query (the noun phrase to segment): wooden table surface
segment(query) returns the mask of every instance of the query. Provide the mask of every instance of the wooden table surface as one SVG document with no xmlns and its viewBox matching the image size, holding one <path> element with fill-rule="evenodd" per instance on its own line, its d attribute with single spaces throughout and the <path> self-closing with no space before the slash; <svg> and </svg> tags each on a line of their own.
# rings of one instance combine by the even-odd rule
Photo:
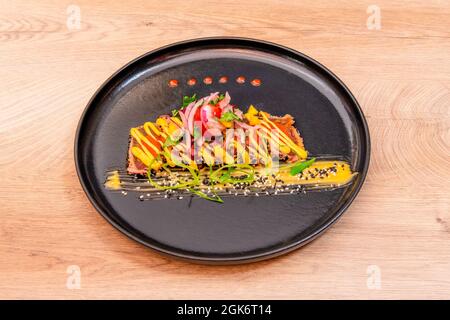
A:
<svg viewBox="0 0 450 320">
<path fill-rule="evenodd" d="M 49 1 L 0 0 L 0 276 L 0 298 L 231 298 L 450 298 L 450 1 L 266 1 L 125 1 Z M 360 103 L 368 120 L 372 142 L 372 158 L 366 183 L 356 200 L 339 222 L 313 243 L 288 255 L 268 261 L 240 266 L 207 266 L 190 264 L 163 257 L 132 241 L 108 224 L 94 209 L 83 192 L 76 175 L 73 156 L 73 141 L 79 117 L 93 93 L 113 72 L 132 59 L 150 50 L 180 40 L 217 35 L 259 38 L 291 47 L 313 57 L 334 71 L 350 88 Z M 378 7 L 381 20 L 375 20 Z"/>
</svg>

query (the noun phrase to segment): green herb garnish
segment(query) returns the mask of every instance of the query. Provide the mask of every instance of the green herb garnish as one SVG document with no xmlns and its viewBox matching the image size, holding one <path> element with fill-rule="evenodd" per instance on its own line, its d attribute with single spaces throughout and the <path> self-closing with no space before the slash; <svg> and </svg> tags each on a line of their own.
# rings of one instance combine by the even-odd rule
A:
<svg viewBox="0 0 450 320">
<path fill-rule="evenodd" d="M 202 198 L 208 200 L 220 203 L 223 203 L 223 201 L 221 197 L 214 193 L 214 196 L 212 197 L 209 196 L 203 192 L 202 191 L 191 188 L 188 189 L 188 190 L 193 193 Z"/>
<path fill-rule="evenodd" d="M 214 105 L 218 104 L 217 103 L 225 98 L 225 95 L 224 94 L 220 94 L 218 97 L 210 101 L 209 104 Z"/>
<path fill-rule="evenodd" d="M 191 103 L 195 101 L 196 101 L 196 94 L 193 94 L 191 97 L 187 96 L 183 96 L 182 100 L 182 104 L 180 108 L 181 109 L 174 109 L 170 112 L 172 112 L 172 116 L 175 117 L 179 115 L 179 111 L 180 111 L 184 109 Z"/>
<path fill-rule="evenodd" d="M 229 169 L 229 170 L 224 173 L 220 176 L 218 180 L 219 180 L 220 183 L 227 183 L 225 182 L 231 179 L 231 171 L 233 171 Z"/>
<path fill-rule="evenodd" d="M 168 136 L 163 145 L 163 147 L 165 147 L 172 146 L 176 144 L 176 140 L 175 142 L 170 136 Z"/>
<path fill-rule="evenodd" d="M 200 185 L 200 180 L 198 175 L 194 169 L 193 169 L 189 166 L 182 164 L 176 164 L 180 167 L 188 170 L 191 175 L 192 179 L 183 182 L 180 180 L 177 184 L 168 186 L 162 186 L 153 180 L 151 176 L 152 176 L 151 171 L 151 165 L 155 162 L 156 158 L 151 161 L 151 162 L 147 171 L 147 177 L 150 184 L 156 188 L 162 190 L 170 190 L 190 188 L 196 186 Z M 171 172 L 167 165 L 163 165 L 163 169 L 169 173 L 170 174 L 172 173 Z"/>
<path fill-rule="evenodd" d="M 227 122 L 235 120 L 241 120 L 235 113 L 231 111 L 227 111 L 221 115 L 220 121 L 224 121 Z"/>
<path fill-rule="evenodd" d="M 187 107 L 188 105 L 196 100 L 196 94 L 194 94 L 190 97 L 188 96 L 184 96 L 182 101 L 182 105 L 180 109 L 181 110 Z"/>
<path fill-rule="evenodd" d="M 163 145 L 163 147 L 173 146 L 176 145 L 182 136 L 181 133 L 179 136 L 175 136 L 173 139 L 169 134 L 167 137 Z"/>
<path fill-rule="evenodd" d="M 224 184 L 228 183 L 231 184 L 241 183 L 245 182 L 250 183 L 254 181 L 255 171 L 253 167 L 247 164 L 232 164 L 223 166 L 216 170 L 210 173 L 209 177 L 212 182 L 218 182 Z M 238 173 L 242 176 L 236 177 L 236 173 Z"/>
<path fill-rule="evenodd" d="M 316 158 L 309 159 L 311 160 L 301 162 L 291 167 L 290 171 L 290 175 L 294 176 L 300 173 L 304 170 L 310 166 L 315 162 Z"/>
<path fill-rule="evenodd" d="M 150 164 L 147 172 L 148 182 L 156 188 L 162 190 L 166 190 L 187 189 L 191 192 L 204 199 L 220 203 L 224 203 L 223 202 L 222 198 L 213 191 L 213 196 L 209 196 L 209 195 L 195 188 L 199 186 L 201 182 L 199 177 L 198 172 L 189 166 L 182 164 L 176 164 L 180 167 L 188 170 L 191 175 L 191 180 L 184 181 L 179 180 L 175 185 L 165 186 L 160 185 L 152 179 L 151 166 L 157 159 L 153 159 Z M 163 165 L 162 167 L 169 175 L 173 174 L 169 168 L 168 165 Z M 163 155 L 167 157 L 169 156 L 168 154 L 163 152 Z"/>
</svg>

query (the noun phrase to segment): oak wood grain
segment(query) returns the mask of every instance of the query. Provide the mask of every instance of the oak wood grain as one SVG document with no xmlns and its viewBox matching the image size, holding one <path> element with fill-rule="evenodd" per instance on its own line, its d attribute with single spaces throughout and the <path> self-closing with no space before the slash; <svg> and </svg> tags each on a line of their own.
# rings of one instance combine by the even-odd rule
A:
<svg viewBox="0 0 450 320">
<path fill-rule="evenodd" d="M 122 4 L 115 1 L 0 1 L 0 298 L 188 298 L 450 298 L 450 19 L 450 3 L 446 1 L 266 1 L 128 1 Z M 359 101 L 367 117 L 372 139 L 372 158 L 367 181 L 357 199 L 340 221 L 320 238 L 302 249 L 273 260 L 248 265 L 220 267 L 194 265 L 163 257 L 133 242 L 110 226 L 92 207 L 81 189 L 74 169 L 73 144 L 76 125 L 87 102 L 99 85 L 117 69 L 133 58 L 162 45 L 185 39 L 216 35 L 252 37 L 280 43 L 308 54 L 329 67 L 348 85 Z M 381 30 L 369 30 L 366 25 L 367 6 L 377 4 L 381 10 Z M 81 10 L 81 29 L 69 30 L 66 24 L 67 6 L 76 4 Z M 67 289 L 67 268 L 72 264 L 81 268 L 81 289 Z M 378 266 L 381 273 L 381 289 L 371 289 L 367 284 L 371 264 Z"/>
</svg>

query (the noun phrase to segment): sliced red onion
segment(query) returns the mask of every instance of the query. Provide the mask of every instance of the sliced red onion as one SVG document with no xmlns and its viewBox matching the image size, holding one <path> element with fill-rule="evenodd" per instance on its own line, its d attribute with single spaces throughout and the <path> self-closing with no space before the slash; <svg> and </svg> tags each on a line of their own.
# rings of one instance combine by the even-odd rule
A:
<svg viewBox="0 0 450 320">
<path fill-rule="evenodd" d="M 222 135 L 222 131 L 218 128 L 210 128 L 205 131 L 204 135 L 205 139 L 207 137 L 216 136 L 220 136 Z"/>
<path fill-rule="evenodd" d="M 229 104 L 231 100 L 231 98 L 228 92 L 226 92 L 225 95 L 224 99 L 221 100 L 218 104 L 218 106 L 221 108 L 225 108 L 228 104 L 229 106 Z"/>
<path fill-rule="evenodd" d="M 191 139 L 191 135 L 187 132 L 185 132 L 184 136 L 186 139 L 185 144 L 184 148 L 185 146 L 185 151 L 189 156 L 190 158 L 191 156 L 191 148 L 192 150 L 191 146 L 192 144 Z"/>
<path fill-rule="evenodd" d="M 236 126 L 240 127 L 247 130 L 258 129 L 261 127 L 257 125 L 258 126 L 251 126 L 243 122 L 239 121 L 235 121 Z"/>
<path fill-rule="evenodd" d="M 195 104 L 190 113 L 188 117 L 188 129 L 191 134 L 193 134 L 194 126 L 194 118 L 198 108 L 201 106 L 201 103 L 196 103 L 198 104 Z"/>
<path fill-rule="evenodd" d="M 241 119 L 242 121 L 243 117 L 243 112 L 240 110 L 236 108 L 234 110 L 235 115 Z"/>
<path fill-rule="evenodd" d="M 202 105 L 205 106 L 209 104 L 209 102 L 217 98 L 219 94 L 219 92 L 214 92 L 216 93 L 211 93 L 208 97 L 204 98 L 204 101 Z"/>
<path fill-rule="evenodd" d="M 183 110 L 180 111 L 180 113 L 184 113 L 186 117 L 187 118 L 188 118 L 191 111 L 193 107 L 196 103 L 196 101 L 192 101 L 194 102 L 189 103 L 187 107 Z"/>
<path fill-rule="evenodd" d="M 200 118 L 203 125 L 206 126 L 206 124 L 208 121 L 207 117 L 206 119 L 204 113 L 205 112 L 200 112 Z"/>
<path fill-rule="evenodd" d="M 200 99 L 196 102 L 194 106 L 202 106 L 204 103 L 205 98 L 202 98 Z"/>
<path fill-rule="evenodd" d="M 186 117 L 188 120 L 192 112 L 193 108 L 197 106 L 197 107 L 202 105 L 204 100 L 206 99 L 204 98 L 198 100 L 197 101 L 192 103 L 193 104 L 189 110 L 188 111 L 190 112 L 185 112 Z"/>
<path fill-rule="evenodd" d="M 208 119 L 208 120 L 206 124 L 207 127 L 212 129 L 216 128 L 222 130 L 224 127 L 220 122 L 212 118 Z"/>
<path fill-rule="evenodd" d="M 204 140 L 205 140 L 203 136 L 200 137 L 195 140 L 195 142 L 198 146 L 202 146 L 204 142 Z"/>
<path fill-rule="evenodd" d="M 179 112 L 179 114 L 181 118 L 183 125 L 184 128 L 188 129 L 188 121 L 185 114 L 183 112 Z"/>
<path fill-rule="evenodd" d="M 225 106 L 222 108 L 223 113 L 225 113 L 229 111 L 232 111 L 233 113 L 233 106 L 229 104 Z"/>
<path fill-rule="evenodd" d="M 222 124 L 214 118 L 210 117 L 209 118 L 205 112 L 201 112 L 200 115 L 202 123 L 206 128 L 217 128 L 222 129 L 224 128 Z"/>
</svg>

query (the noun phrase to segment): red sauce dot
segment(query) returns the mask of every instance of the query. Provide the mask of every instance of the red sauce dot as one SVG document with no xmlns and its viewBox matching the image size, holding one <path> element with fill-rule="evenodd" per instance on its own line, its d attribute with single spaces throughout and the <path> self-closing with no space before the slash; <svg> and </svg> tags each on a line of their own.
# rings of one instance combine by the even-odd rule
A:
<svg viewBox="0 0 450 320">
<path fill-rule="evenodd" d="M 253 79 L 251 82 L 252 85 L 255 86 L 260 86 L 261 84 L 261 80 L 259 79 Z"/>
<path fill-rule="evenodd" d="M 244 76 L 240 76 L 236 78 L 236 82 L 240 84 L 246 83 L 245 82 L 245 78 Z"/>
<path fill-rule="evenodd" d="M 208 85 L 212 84 L 213 80 L 212 78 L 208 76 L 207 78 L 206 76 L 203 80 L 203 82 L 207 85 Z"/>
<path fill-rule="evenodd" d="M 228 82 L 228 77 L 224 76 L 223 76 L 219 78 L 219 83 L 222 83 L 223 84 Z"/>
<path fill-rule="evenodd" d="M 187 83 L 189 86 L 192 86 L 196 84 L 197 80 L 194 78 L 192 78 L 188 80 Z"/>
<path fill-rule="evenodd" d="M 169 80 L 168 85 L 171 87 L 177 87 L 178 85 L 178 80 L 174 79 L 170 79 L 172 80 Z"/>
</svg>

